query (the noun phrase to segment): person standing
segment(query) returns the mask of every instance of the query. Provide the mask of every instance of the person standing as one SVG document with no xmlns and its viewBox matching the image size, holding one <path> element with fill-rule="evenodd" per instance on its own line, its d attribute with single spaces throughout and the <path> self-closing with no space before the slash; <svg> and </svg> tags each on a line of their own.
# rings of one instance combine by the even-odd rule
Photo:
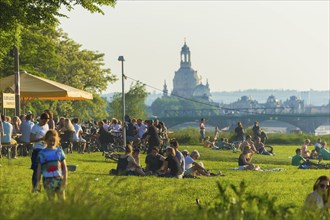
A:
<svg viewBox="0 0 330 220">
<path fill-rule="evenodd" d="M 37 178 L 36 187 L 35 185 L 34 191 L 38 191 L 41 177 L 41 173 L 43 176 L 43 185 L 46 192 L 49 200 L 55 200 L 55 194 L 57 194 L 58 198 L 65 201 L 65 189 L 67 184 L 67 180 L 68 172 L 65 157 L 63 150 L 58 147 L 59 143 L 59 136 L 56 130 L 48 130 L 45 136 L 46 147 L 40 151 L 38 155 Z"/>
<path fill-rule="evenodd" d="M 48 109 L 43 112 L 49 115 L 49 119 L 47 123 L 48 123 L 49 129 L 55 129 L 56 125 L 54 120 L 53 119 L 53 112 L 50 110 Z"/>
<path fill-rule="evenodd" d="M 244 135 L 244 131 L 243 126 L 241 122 L 238 122 L 236 129 L 235 127 L 236 141 L 238 141 L 243 142 L 245 139 Z"/>
<path fill-rule="evenodd" d="M 205 119 L 203 118 L 201 118 L 200 123 L 200 127 L 199 125 L 200 129 L 201 141 L 203 144 L 205 137 Z"/>
<path fill-rule="evenodd" d="M 74 148 L 78 149 L 78 153 L 80 153 L 84 154 L 84 153 L 86 146 L 86 140 L 82 137 L 83 133 L 83 131 L 82 127 L 78 124 L 79 120 L 78 118 L 74 118 L 73 120 L 72 118 L 72 124 L 74 128 L 75 132 L 74 131 L 72 139 L 73 143 L 73 148 Z"/>
<path fill-rule="evenodd" d="M 34 125 L 32 128 L 30 138 L 30 142 L 34 142 L 32 154 L 31 159 L 31 169 L 33 170 L 32 179 L 32 187 L 34 193 L 37 186 L 37 173 L 38 163 L 37 158 L 40 151 L 45 148 L 44 137 L 49 128 L 48 124 L 49 116 L 47 113 L 42 113 L 39 119 L 39 123 Z"/>
<path fill-rule="evenodd" d="M 145 132 L 146 134 L 147 129 L 147 125 L 143 123 L 142 119 L 139 118 L 137 121 L 138 134 L 137 132 L 138 138 L 140 138 L 140 140 L 143 136 Z"/>
<path fill-rule="evenodd" d="M 252 128 L 254 141 L 257 137 L 260 137 L 261 132 L 260 128 L 259 123 L 260 122 L 256 121 L 255 120 L 254 125 Z"/>
</svg>

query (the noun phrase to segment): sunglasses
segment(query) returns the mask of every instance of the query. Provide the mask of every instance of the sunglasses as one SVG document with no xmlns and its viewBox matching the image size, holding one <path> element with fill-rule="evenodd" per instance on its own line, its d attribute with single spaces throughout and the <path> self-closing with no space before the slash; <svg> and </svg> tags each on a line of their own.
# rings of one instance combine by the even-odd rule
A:
<svg viewBox="0 0 330 220">
<path fill-rule="evenodd" d="M 319 184 L 319 187 L 323 189 L 326 189 L 330 187 L 329 185 L 321 184 Z"/>
</svg>

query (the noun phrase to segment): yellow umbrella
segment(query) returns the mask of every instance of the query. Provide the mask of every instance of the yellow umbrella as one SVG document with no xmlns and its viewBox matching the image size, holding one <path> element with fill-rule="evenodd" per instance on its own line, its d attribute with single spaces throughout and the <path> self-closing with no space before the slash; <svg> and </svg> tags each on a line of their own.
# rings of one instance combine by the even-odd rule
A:
<svg viewBox="0 0 330 220">
<path fill-rule="evenodd" d="M 79 89 L 74 88 L 51 80 L 40 77 L 35 76 L 27 73 L 20 73 L 20 97 L 25 100 L 31 99 L 50 100 L 81 100 L 94 99 L 92 94 Z M 15 91 L 15 74 L 7 77 L 0 79 L 0 91 L 7 91 L 9 88 L 11 91 Z"/>
</svg>

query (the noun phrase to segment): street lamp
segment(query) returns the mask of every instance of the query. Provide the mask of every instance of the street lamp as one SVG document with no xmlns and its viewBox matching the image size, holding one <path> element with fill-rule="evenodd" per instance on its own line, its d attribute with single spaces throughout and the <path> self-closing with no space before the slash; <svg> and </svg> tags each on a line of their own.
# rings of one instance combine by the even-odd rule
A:
<svg viewBox="0 0 330 220">
<path fill-rule="evenodd" d="M 19 63 L 19 52 L 17 47 L 15 46 L 13 50 L 14 59 L 14 63 L 15 81 L 15 115 L 18 116 L 20 115 L 20 80 Z"/>
<path fill-rule="evenodd" d="M 122 133 L 123 131 L 123 146 L 126 147 L 126 131 L 125 114 L 125 100 L 124 83 L 125 76 L 124 73 L 124 62 L 125 60 L 123 56 L 119 56 L 118 59 L 118 61 L 121 61 L 122 65 L 122 116 L 123 128 Z"/>
</svg>

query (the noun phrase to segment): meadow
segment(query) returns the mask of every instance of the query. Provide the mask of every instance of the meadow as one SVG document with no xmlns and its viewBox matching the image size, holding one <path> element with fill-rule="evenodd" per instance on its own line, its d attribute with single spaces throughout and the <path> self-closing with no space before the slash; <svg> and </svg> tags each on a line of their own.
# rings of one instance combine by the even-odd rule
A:
<svg viewBox="0 0 330 220">
<path fill-rule="evenodd" d="M 174 179 L 151 177 L 140 177 L 132 176 L 118 177 L 109 175 L 109 170 L 117 166 L 113 161 L 106 161 L 100 152 L 81 154 L 67 154 L 67 164 L 77 165 L 77 170 L 69 173 L 67 193 L 67 200 L 63 202 L 49 202 L 44 191 L 40 193 L 31 193 L 31 182 L 30 157 L 25 157 L 9 160 L 3 157 L 0 161 L 0 202 L 1 208 L 0 219 L 215 219 L 267 219 L 271 217 L 275 219 L 308 219 L 302 212 L 302 207 L 307 194 L 311 192 L 315 180 L 322 175 L 329 175 L 329 170 L 304 170 L 290 165 L 292 156 L 298 146 L 273 145 L 276 156 L 254 155 L 253 163 L 260 165 L 266 171 L 240 171 L 232 169 L 238 167 L 237 160 L 239 153 L 230 151 L 205 149 L 201 146 L 189 146 L 181 145 L 180 150 L 186 149 L 190 151 L 197 149 L 201 154 L 200 160 L 204 162 L 205 167 L 215 173 L 222 171 L 226 176 Z M 141 163 L 144 167 L 145 154 L 141 154 Z M 275 168 L 282 168 L 280 170 L 271 170 Z M 197 206 L 196 199 L 200 202 Z"/>
</svg>

